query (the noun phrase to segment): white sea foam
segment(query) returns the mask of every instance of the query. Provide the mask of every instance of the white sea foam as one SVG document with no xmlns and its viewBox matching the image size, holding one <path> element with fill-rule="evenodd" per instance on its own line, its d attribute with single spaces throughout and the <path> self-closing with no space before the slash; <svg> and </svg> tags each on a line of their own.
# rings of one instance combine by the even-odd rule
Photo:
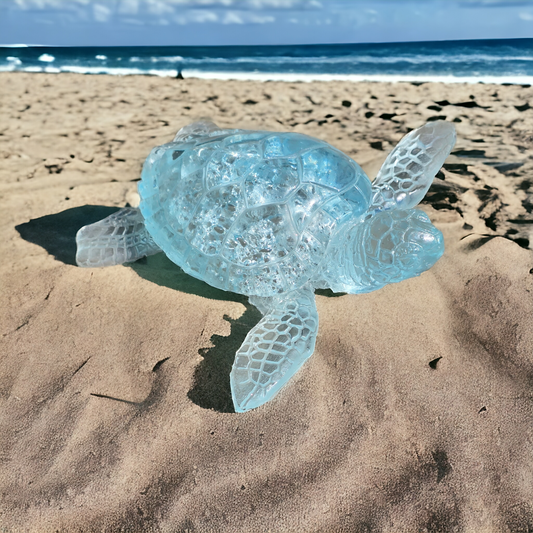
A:
<svg viewBox="0 0 533 533">
<path fill-rule="evenodd" d="M 107 56 L 105 55 L 96 55 L 95 58 L 99 60 L 107 60 Z"/>
<path fill-rule="evenodd" d="M 184 78 L 231 80 L 244 80 L 266 82 L 270 81 L 293 82 L 308 82 L 319 81 L 324 82 L 335 81 L 358 82 L 415 82 L 420 83 L 431 82 L 472 84 L 477 83 L 533 85 L 533 76 L 521 75 L 505 76 L 464 76 L 442 75 L 404 74 L 393 75 L 385 74 L 352 74 L 280 73 L 205 71 L 193 69 L 185 69 L 181 72 Z M 162 77 L 177 77 L 178 69 L 153 69 L 98 66 L 61 65 L 55 66 L 34 66 L 20 67 L 18 63 L 11 61 L 6 65 L 0 66 L 0 72 L 13 71 L 58 73 L 65 72 L 84 74 L 101 74 L 125 76 L 130 75 L 150 75 Z"/>
<path fill-rule="evenodd" d="M 361 82 L 367 81 L 372 82 L 418 82 L 465 83 L 469 84 L 480 83 L 502 84 L 507 83 L 520 85 L 533 84 L 533 76 L 469 76 L 437 75 L 418 75 L 404 74 L 400 75 L 358 74 L 315 74 L 281 73 L 210 72 L 186 69 L 181 72 L 184 78 L 263 81 L 306 82 L 321 81 L 325 82 L 334 81 Z"/>
<path fill-rule="evenodd" d="M 184 58 L 181 56 L 163 56 L 159 57 L 155 56 L 150 58 L 151 63 L 166 62 L 171 62 L 171 63 L 184 61 Z"/>
<path fill-rule="evenodd" d="M 52 55 L 45 53 L 41 55 L 40 55 L 38 59 L 39 61 L 46 62 L 53 62 L 55 59 L 56 58 Z"/>
<path fill-rule="evenodd" d="M 91 67 L 71 65 L 64 65 L 60 68 L 62 72 L 83 74 L 98 74 L 121 75 L 140 75 L 145 74 L 145 71 L 141 69 L 131 68 L 122 68 L 118 67 L 114 68 L 110 67 L 100 66 Z"/>
<path fill-rule="evenodd" d="M 451 64 L 494 63 L 514 61 L 533 62 L 533 56 L 518 55 L 514 56 L 510 55 L 505 56 L 485 54 L 452 54 L 448 55 L 438 54 L 416 54 L 383 55 L 367 55 L 361 54 L 355 55 L 294 57 L 284 56 L 249 57 L 245 56 L 232 58 L 218 57 L 205 57 L 199 58 L 191 57 L 185 58 L 181 56 L 160 56 L 144 57 L 132 56 L 128 61 L 138 63 L 185 62 L 189 65 L 229 64 L 236 63 L 242 64 L 267 65 L 273 66 L 278 65 L 319 65 L 323 64 L 328 65 L 335 64 L 362 65 L 393 65 L 403 63 L 416 65 L 433 64 Z"/>
<path fill-rule="evenodd" d="M 141 57 L 133 56 L 129 58 L 129 62 L 140 63 L 156 63 L 165 62 L 174 63 L 184 61 L 184 58 L 181 56 L 161 56 Z M 200 60 L 196 60 L 202 63 L 212 59 L 202 59 Z"/>
<path fill-rule="evenodd" d="M 22 63 L 22 62 L 19 58 L 10 56 L 9 56 L 5 59 L 10 62 L 15 66 L 16 65 L 21 65 Z"/>
<path fill-rule="evenodd" d="M 148 70 L 137 68 L 109 67 L 102 66 L 88 67 L 84 67 L 73 65 L 64 65 L 60 67 L 60 72 L 66 72 L 84 74 L 97 74 L 120 75 L 124 76 L 129 75 L 150 75 L 162 77 L 176 77 L 178 72 L 177 70 L 164 70 L 154 69 Z"/>
<path fill-rule="evenodd" d="M 451 54 L 447 56 L 443 55 L 407 54 L 403 55 L 399 54 L 394 56 L 350 55 L 337 56 L 297 57 L 241 57 L 232 59 L 222 58 L 188 58 L 187 63 L 207 63 L 216 62 L 227 63 L 234 62 L 238 63 L 271 64 L 311 64 L 315 65 L 322 64 L 368 64 L 377 65 L 381 64 L 392 65 L 400 63 L 407 63 L 417 65 L 434 63 L 445 64 L 497 63 L 503 61 L 533 61 L 533 56 L 504 56 L 481 54 Z"/>
</svg>

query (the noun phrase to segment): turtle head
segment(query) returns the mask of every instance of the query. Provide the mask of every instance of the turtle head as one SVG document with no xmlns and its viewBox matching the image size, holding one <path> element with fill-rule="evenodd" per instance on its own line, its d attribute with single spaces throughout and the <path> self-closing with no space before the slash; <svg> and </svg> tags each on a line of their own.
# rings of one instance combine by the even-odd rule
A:
<svg viewBox="0 0 533 533">
<path fill-rule="evenodd" d="M 423 211 L 415 209 L 397 210 L 379 213 L 370 219 L 365 252 L 371 260 L 375 262 L 377 267 L 387 274 L 387 283 L 397 282 L 419 275 L 432 267 L 444 252 L 444 243 L 442 234 L 431 222 L 429 218 Z"/>
<path fill-rule="evenodd" d="M 416 209 L 398 210 L 375 212 L 362 223 L 356 224 L 344 234 L 344 242 L 337 246 L 334 258 L 336 264 L 330 271 L 340 273 L 340 284 L 334 281 L 331 289 L 352 293 L 363 293 L 378 289 L 389 283 L 395 283 L 419 275 L 433 266 L 444 252 L 444 243 L 442 233 L 434 226 L 424 212 Z"/>
</svg>

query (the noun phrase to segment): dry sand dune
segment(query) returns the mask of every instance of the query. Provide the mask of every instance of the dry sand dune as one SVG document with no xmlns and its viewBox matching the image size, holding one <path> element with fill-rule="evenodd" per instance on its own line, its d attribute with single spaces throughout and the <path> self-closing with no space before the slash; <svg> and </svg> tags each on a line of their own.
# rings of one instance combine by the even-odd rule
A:
<svg viewBox="0 0 533 533">
<path fill-rule="evenodd" d="M 0 361 L 0 531 L 328 532 L 419 531 L 525 532 L 533 529 L 533 258 L 529 243 L 533 241 L 533 88 L 522 86 L 360 83 L 267 83 L 70 75 L 4 73 L 0 75 L 1 320 Z M 91 271 L 74 266 L 76 230 L 137 199 L 136 186 L 143 160 L 154 145 L 169 141 L 177 129 L 199 116 L 211 116 L 219 125 L 301 132 L 322 138 L 354 157 L 373 176 L 390 150 L 409 129 L 438 118 L 456 122 L 458 142 L 422 205 L 445 235 L 446 253 L 434 268 L 420 277 L 361 296 L 321 294 L 317 297 L 320 325 L 316 352 L 290 384 L 270 404 L 244 414 L 233 413 L 228 379 L 233 355 L 260 314 L 241 296 L 218 291 L 184 274 L 161 254 L 130 265 Z"/>
</svg>

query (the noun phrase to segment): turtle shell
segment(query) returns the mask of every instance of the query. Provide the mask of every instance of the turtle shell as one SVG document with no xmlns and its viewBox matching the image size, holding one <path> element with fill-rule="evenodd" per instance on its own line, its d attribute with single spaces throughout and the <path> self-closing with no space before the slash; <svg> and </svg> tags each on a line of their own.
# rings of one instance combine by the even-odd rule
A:
<svg viewBox="0 0 533 533">
<path fill-rule="evenodd" d="M 154 148 L 145 163 L 139 188 L 141 199 L 140 207 L 148 230 L 154 240 L 170 259 L 190 274 L 218 288 L 249 295 L 270 296 L 298 288 L 314 277 L 325 255 L 332 236 L 346 220 L 361 216 L 368 209 L 371 195 L 371 183 L 357 163 L 325 142 L 298 133 L 276 133 L 239 130 L 219 130 L 206 135 L 194 136 Z"/>
</svg>

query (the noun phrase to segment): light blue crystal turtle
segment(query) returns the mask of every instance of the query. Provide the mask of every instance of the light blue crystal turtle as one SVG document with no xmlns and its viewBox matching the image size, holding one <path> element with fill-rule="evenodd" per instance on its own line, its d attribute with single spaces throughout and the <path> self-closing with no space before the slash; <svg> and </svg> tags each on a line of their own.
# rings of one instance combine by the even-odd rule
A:
<svg viewBox="0 0 533 533">
<path fill-rule="evenodd" d="M 336 292 L 363 293 L 418 275 L 431 267 L 443 253 L 443 238 L 424 212 L 413 209 L 422 199 L 455 142 L 455 129 L 447 122 L 433 122 L 407 134 L 387 158 L 373 184 L 356 162 L 325 142 L 301 134 L 221 129 L 206 120 L 182 128 L 173 142 L 154 148 L 145 162 L 139 187 L 140 208 L 125 208 L 97 223 L 81 228 L 77 235 L 77 264 L 82 267 L 100 267 L 130 262 L 161 251 L 189 274 L 221 289 L 246 295 L 264 316 L 249 333 L 235 358 L 230 377 L 233 401 L 237 413 L 253 409 L 272 399 L 314 351 L 318 322 L 314 289 L 329 288 Z"/>
</svg>

